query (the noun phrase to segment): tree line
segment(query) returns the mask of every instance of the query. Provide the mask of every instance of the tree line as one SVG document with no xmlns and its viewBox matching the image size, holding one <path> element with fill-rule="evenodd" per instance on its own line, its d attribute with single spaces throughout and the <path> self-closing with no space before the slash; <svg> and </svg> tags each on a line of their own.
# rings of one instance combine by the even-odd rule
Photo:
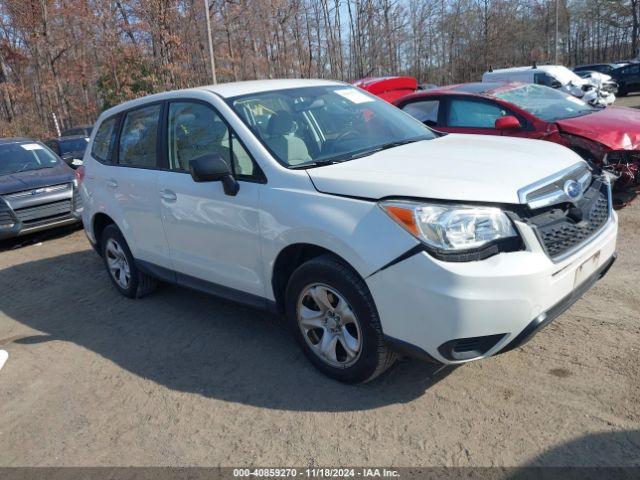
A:
<svg viewBox="0 0 640 480">
<path fill-rule="evenodd" d="M 478 80 L 489 66 L 500 67 L 559 61 L 567 65 L 633 58 L 638 49 L 640 0 L 200 0 L 0 0 L 0 136 L 23 135 L 41 137 L 54 134 L 57 129 L 93 122 L 102 110 L 126 100 L 155 92 L 212 83 L 205 15 L 209 15 L 218 82 L 282 77 L 325 78 L 352 81 L 362 77 L 405 74 L 417 77 L 420 82 L 440 84 Z"/>
</svg>

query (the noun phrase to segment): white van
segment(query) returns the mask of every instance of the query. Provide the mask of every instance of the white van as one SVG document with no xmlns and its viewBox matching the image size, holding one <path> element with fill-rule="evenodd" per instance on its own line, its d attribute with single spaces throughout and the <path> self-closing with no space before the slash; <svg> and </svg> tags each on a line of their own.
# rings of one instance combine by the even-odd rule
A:
<svg viewBox="0 0 640 480">
<path fill-rule="evenodd" d="M 545 65 L 539 66 L 535 65 L 527 67 L 519 67 L 491 70 L 483 74 L 482 82 L 516 82 L 538 84 L 564 91 L 595 106 L 608 106 L 616 100 L 613 93 L 599 89 L 586 79 L 582 78 L 566 67 L 559 65 Z"/>
</svg>

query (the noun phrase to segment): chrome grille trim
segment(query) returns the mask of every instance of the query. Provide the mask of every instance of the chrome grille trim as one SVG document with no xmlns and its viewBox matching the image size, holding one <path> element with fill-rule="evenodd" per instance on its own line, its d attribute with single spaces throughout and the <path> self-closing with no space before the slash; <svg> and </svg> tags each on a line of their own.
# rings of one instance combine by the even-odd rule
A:
<svg viewBox="0 0 640 480">
<path fill-rule="evenodd" d="M 518 190 L 518 196 L 520 203 L 528 205 L 531 209 L 535 209 L 560 203 L 574 201 L 567 196 L 564 190 L 564 184 L 569 180 L 574 180 L 581 184 L 583 193 L 591 183 L 592 177 L 591 171 L 586 163 L 580 162 L 557 173 Z"/>
<path fill-rule="evenodd" d="M 606 189 L 606 200 L 607 204 L 606 211 L 606 219 L 589 235 L 568 248 L 554 255 L 553 252 L 549 252 L 544 240 L 537 228 L 532 226 L 541 245 L 547 255 L 553 263 L 560 263 L 586 247 L 594 241 L 601 235 L 603 231 L 607 229 L 613 220 L 613 212 L 612 189 L 610 178 L 606 175 L 598 177 Z M 595 189 L 596 182 L 590 187 Z"/>
<path fill-rule="evenodd" d="M 55 185 L 43 187 L 30 189 L 14 193 L 3 195 L 3 198 L 7 200 L 13 200 L 28 197 L 34 196 L 33 191 L 37 192 L 36 195 L 38 194 L 51 193 L 70 190 L 72 187 L 72 183 L 67 183 L 63 184 Z"/>
</svg>

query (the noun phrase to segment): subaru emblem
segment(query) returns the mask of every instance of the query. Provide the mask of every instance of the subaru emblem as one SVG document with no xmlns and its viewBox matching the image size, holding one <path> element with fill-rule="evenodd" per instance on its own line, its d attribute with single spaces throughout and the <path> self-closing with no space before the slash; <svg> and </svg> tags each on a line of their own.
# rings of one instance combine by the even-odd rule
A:
<svg viewBox="0 0 640 480">
<path fill-rule="evenodd" d="M 582 187 L 580 183 L 574 180 L 567 180 L 564 185 L 563 190 L 566 195 L 570 200 L 575 201 L 579 199 L 583 195 Z"/>
</svg>

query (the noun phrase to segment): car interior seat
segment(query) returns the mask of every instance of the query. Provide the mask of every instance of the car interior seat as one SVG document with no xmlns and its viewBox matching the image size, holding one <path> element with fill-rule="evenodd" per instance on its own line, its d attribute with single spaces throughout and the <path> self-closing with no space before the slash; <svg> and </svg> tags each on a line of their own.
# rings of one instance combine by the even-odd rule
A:
<svg viewBox="0 0 640 480">
<path fill-rule="evenodd" d="M 267 144 L 278 157 L 290 165 L 300 164 L 311 160 L 306 144 L 303 139 L 298 137 L 293 133 L 295 125 L 292 115 L 286 111 L 278 111 L 269 118 L 267 129 L 267 136 L 265 140 Z"/>
</svg>

